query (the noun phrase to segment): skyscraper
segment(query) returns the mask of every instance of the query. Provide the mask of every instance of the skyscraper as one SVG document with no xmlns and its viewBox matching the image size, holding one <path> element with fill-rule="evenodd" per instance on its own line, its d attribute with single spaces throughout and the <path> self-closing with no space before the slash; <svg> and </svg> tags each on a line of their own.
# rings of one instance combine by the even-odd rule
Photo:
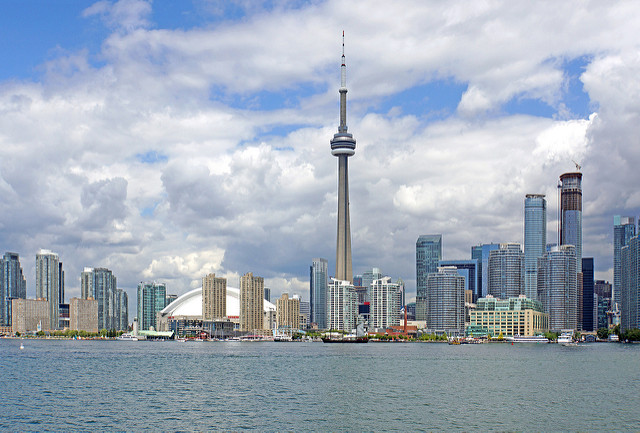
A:
<svg viewBox="0 0 640 433">
<path fill-rule="evenodd" d="M 442 234 L 436 235 L 420 235 L 416 242 L 416 320 L 422 321 L 426 320 L 427 308 L 427 275 L 437 271 L 438 264 L 442 257 Z"/>
<path fill-rule="evenodd" d="M 488 293 L 496 298 L 505 299 L 518 296 L 524 292 L 524 256 L 521 249 L 521 245 L 517 243 L 502 243 L 499 249 L 490 252 L 488 264 Z"/>
<path fill-rule="evenodd" d="M 340 98 L 340 122 L 338 130 L 331 141 L 331 153 L 338 158 L 338 204 L 337 229 L 336 268 L 335 279 L 352 282 L 353 278 L 352 269 L 351 241 L 350 226 L 348 172 L 348 157 L 355 154 L 356 141 L 348 130 L 346 120 L 346 96 L 347 92 L 346 81 L 346 68 L 344 50 L 344 31 L 343 34 L 343 47 L 341 71 L 341 86 L 339 90 Z"/>
<path fill-rule="evenodd" d="M 370 286 L 370 319 L 369 323 L 372 328 L 384 330 L 388 327 L 393 326 L 400 325 L 400 312 L 402 308 L 402 295 L 403 287 L 398 283 L 392 283 L 390 277 L 382 277 L 373 281 Z"/>
<path fill-rule="evenodd" d="M 581 329 L 585 331 L 592 331 L 596 330 L 597 314 L 597 305 L 594 305 L 594 258 L 583 258 L 582 261 L 583 281 L 582 288 L 582 316 Z"/>
<path fill-rule="evenodd" d="M 455 267 L 439 267 L 435 273 L 430 273 L 427 277 L 427 328 L 435 332 L 445 332 L 449 335 L 458 335 L 464 333 L 465 320 L 464 313 L 465 302 L 464 301 L 464 277 L 460 275 Z"/>
<path fill-rule="evenodd" d="M 352 331 L 357 326 L 358 312 L 358 305 L 357 303 L 358 297 L 353 285 L 349 281 L 333 279 L 328 287 L 327 302 L 327 328 L 334 330 L 339 330 Z"/>
<path fill-rule="evenodd" d="M 202 278 L 202 306 L 203 320 L 210 321 L 227 320 L 227 315 L 226 295 L 227 289 L 227 282 L 226 278 L 219 278 L 215 276 L 216 275 L 212 273 Z"/>
<path fill-rule="evenodd" d="M 499 248 L 501 245 L 494 243 L 487 244 L 481 244 L 476 246 L 472 246 L 471 251 L 471 258 L 478 260 L 479 271 L 478 272 L 478 283 L 480 288 L 478 291 L 478 297 L 486 297 L 488 293 L 488 261 L 490 252 Z"/>
<path fill-rule="evenodd" d="M 323 258 L 313 258 L 310 270 L 310 321 L 317 324 L 319 329 L 327 329 L 327 304 L 328 282 L 328 261 Z"/>
<path fill-rule="evenodd" d="M 479 298 L 481 298 L 479 282 L 479 265 L 478 260 L 474 259 L 470 260 L 440 260 L 438 266 L 439 267 L 454 267 L 459 271 L 457 272 L 465 278 L 465 290 L 471 290 L 473 297 L 472 302 L 475 302 Z"/>
<path fill-rule="evenodd" d="M 616 215 L 614 218 L 613 238 L 614 248 L 614 269 L 613 298 L 613 302 L 620 305 L 622 301 L 621 292 L 622 271 L 621 266 L 621 250 L 624 246 L 629 245 L 629 242 L 632 237 L 636 236 L 635 218 Z"/>
<path fill-rule="evenodd" d="M 0 326 L 11 326 L 11 314 L 12 299 L 26 299 L 26 281 L 20 263 L 18 253 L 6 252 L 0 262 Z"/>
<path fill-rule="evenodd" d="M 524 216 L 524 248 L 525 282 L 524 293 L 526 297 L 536 301 L 537 298 L 537 260 L 545 254 L 546 244 L 546 232 L 547 228 L 546 219 L 546 202 L 544 194 L 527 194 L 525 199 Z"/>
<path fill-rule="evenodd" d="M 161 311 L 166 305 L 166 286 L 164 283 L 148 282 L 139 282 L 137 289 L 137 319 L 141 330 L 148 330 L 152 327 L 156 328 L 156 319 L 157 313 Z"/>
<path fill-rule="evenodd" d="M 276 300 L 276 320 L 278 329 L 283 331 L 290 332 L 300 329 L 300 299 L 297 297 L 289 298 L 288 293 L 283 293 L 280 298 Z"/>
<path fill-rule="evenodd" d="M 36 298 L 45 300 L 49 302 L 49 316 L 50 322 L 48 325 L 48 329 L 54 330 L 58 328 L 59 314 L 59 307 L 61 295 L 61 265 L 58 255 L 49 250 L 41 249 L 36 256 Z"/>
<path fill-rule="evenodd" d="M 553 248 L 538 260 L 538 299 L 542 302 L 545 313 L 549 314 L 549 329 L 556 331 L 567 329 L 577 329 L 578 325 L 577 264 L 574 245 L 563 245 Z"/>
<path fill-rule="evenodd" d="M 261 277 L 254 277 L 252 273 L 247 273 L 240 278 L 240 288 L 239 299 L 240 305 L 239 309 L 240 329 L 242 331 L 264 330 L 264 279 Z"/>
<path fill-rule="evenodd" d="M 575 248 L 575 254 L 577 262 L 577 272 L 582 273 L 582 192 L 581 185 L 582 173 L 578 172 L 566 173 L 560 176 L 561 186 L 561 210 L 560 245 L 573 245 Z"/>
<path fill-rule="evenodd" d="M 620 323 L 623 330 L 635 328 L 640 328 L 640 238 L 637 235 L 629 240 L 628 245 L 621 248 L 621 266 L 620 297 L 621 301 L 620 306 Z"/>
</svg>

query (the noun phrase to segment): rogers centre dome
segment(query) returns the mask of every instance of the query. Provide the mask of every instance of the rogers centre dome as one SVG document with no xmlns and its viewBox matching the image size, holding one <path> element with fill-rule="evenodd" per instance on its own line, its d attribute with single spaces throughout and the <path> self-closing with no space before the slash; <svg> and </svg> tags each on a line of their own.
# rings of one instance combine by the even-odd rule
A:
<svg viewBox="0 0 640 433">
<path fill-rule="evenodd" d="M 198 316 L 202 317 L 202 287 L 190 291 L 180 296 L 159 313 L 161 317 L 182 316 Z M 239 289 L 227 286 L 226 301 L 227 317 L 239 317 Z M 264 312 L 276 312 L 276 306 L 267 300 L 264 300 Z"/>
</svg>

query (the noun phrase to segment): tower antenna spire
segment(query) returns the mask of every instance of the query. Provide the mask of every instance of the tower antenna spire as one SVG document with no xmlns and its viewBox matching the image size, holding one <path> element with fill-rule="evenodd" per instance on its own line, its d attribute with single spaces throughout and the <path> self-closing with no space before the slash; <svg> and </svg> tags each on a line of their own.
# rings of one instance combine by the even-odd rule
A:
<svg viewBox="0 0 640 433">
<path fill-rule="evenodd" d="M 346 97 L 347 93 L 346 82 L 346 67 L 344 49 L 344 30 L 343 30 L 341 76 L 341 85 L 339 89 L 340 105 L 340 121 L 338 130 L 331 141 L 331 153 L 338 158 L 338 207 L 336 265 L 336 279 L 351 282 L 353 277 L 352 270 L 351 241 L 349 207 L 348 168 L 348 158 L 355 154 L 356 141 L 351 134 L 347 132 L 346 113 Z"/>
</svg>

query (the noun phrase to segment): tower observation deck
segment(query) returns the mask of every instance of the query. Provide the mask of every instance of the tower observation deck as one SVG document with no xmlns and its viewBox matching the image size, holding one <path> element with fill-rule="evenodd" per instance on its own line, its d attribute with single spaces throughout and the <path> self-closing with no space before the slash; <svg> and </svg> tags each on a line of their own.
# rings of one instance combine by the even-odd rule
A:
<svg viewBox="0 0 640 433">
<path fill-rule="evenodd" d="M 344 31 L 343 34 L 341 76 L 341 85 L 339 89 L 340 101 L 340 121 L 338 130 L 331 141 L 331 153 L 338 158 L 338 205 L 337 228 L 336 267 L 335 278 L 339 280 L 353 281 L 349 206 L 348 169 L 348 157 L 355 154 L 356 141 L 348 131 L 346 120 L 346 96 L 347 92 L 346 81 L 346 67 L 344 49 Z"/>
</svg>

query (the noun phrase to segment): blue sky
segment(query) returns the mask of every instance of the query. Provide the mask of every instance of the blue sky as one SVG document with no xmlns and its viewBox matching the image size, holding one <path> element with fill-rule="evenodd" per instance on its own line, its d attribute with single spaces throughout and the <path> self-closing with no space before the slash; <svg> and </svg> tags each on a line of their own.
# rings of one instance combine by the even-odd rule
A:
<svg viewBox="0 0 640 433">
<path fill-rule="evenodd" d="M 84 266 L 108 266 L 131 296 L 138 281 L 154 279 L 165 282 L 177 295 L 197 286 L 206 272 L 227 276 L 232 286 L 245 271 L 264 276 L 274 296 L 286 290 L 307 297 L 308 267 L 312 257 L 327 257 L 332 270 L 335 251 L 336 163 L 329 150 L 329 140 L 337 128 L 342 29 L 346 34 L 348 124 L 357 141 L 356 155 L 350 160 L 351 210 L 355 275 L 376 266 L 394 278 L 403 277 L 411 294 L 415 289 L 415 241 L 420 234 L 442 233 L 445 259 L 469 259 L 471 245 L 486 242 L 522 242 L 524 195 L 541 192 L 548 196 L 548 238 L 555 239 L 556 183 L 560 174 L 574 169 L 573 160 L 581 163 L 584 175 L 584 255 L 596 258 L 596 277 L 612 280 L 611 225 L 613 214 L 639 215 L 640 195 L 636 192 L 638 152 L 640 46 L 634 35 L 640 7 L 630 2 L 574 2 L 529 4 L 442 2 L 249 2 L 124 0 L 116 1 L 4 1 L 0 18 L 0 177 L 0 250 L 20 252 L 31 297 L 34 293 L 33 257 L 39 247 L 57 251 L 65 264 L 69 296 L 79 293 L 79 276 Z"/>
</svg>

